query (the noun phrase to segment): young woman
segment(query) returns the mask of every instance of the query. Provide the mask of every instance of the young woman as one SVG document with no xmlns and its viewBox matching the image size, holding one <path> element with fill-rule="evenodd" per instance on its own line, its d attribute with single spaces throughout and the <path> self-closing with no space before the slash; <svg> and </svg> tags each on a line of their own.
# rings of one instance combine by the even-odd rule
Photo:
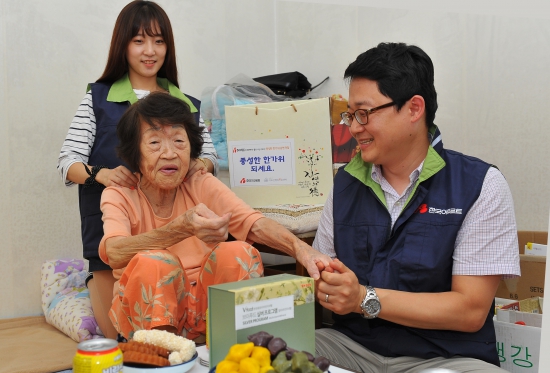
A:
<svg viewBox="0 0 550 373">
<path fill-rule="evenodd" d="M 179 88 L 173 35 L 169 18 L 161 7 L 154 2 L 137 0 L 130 3 L 123 8 L 116 21 L 112 37 L 107 64 L 101 77 L 94 83 L 88 85 L 87 92 L 78 109 L 62 147 L 57 167 L 66 186 L 79 185 L 79 201 L 84 258 L 89 259 L 89 269 L 92 274 L 87 283 L 94 312 L 99 327 L 108 338 L 116 337 L 116 333 L 104 310 L 110 308 L 112 294 L 107 294 L 101 289 L 113 289 L 114 280 L 110 268 L 99 258 L 98 247 L 103 234 L 103 226 L 100 204 L 101 193 L 105 187 L 112 186 L 135 188 L 139 179 L 118 157 L 116 151 L 117 142 L 116 129 L 118 121 L 129 106 L 152 92 L 163 91 L 187 103 L 199 124 L 204 127 L 199 117 L 199 101 L 182 93 Z M 188 176 L 202 168 L 216 174 L 217 170 L 216 153 L 205 127 L 203 132 L 204 146 L 200 157 L 190 164 Z"/>
</svg>

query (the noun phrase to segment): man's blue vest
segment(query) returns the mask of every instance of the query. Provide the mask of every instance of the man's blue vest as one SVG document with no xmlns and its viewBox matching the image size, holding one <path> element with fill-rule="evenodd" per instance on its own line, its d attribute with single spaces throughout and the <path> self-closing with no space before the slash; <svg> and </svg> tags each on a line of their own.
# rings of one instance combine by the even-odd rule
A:
<svg viewBox="0 0 550 373">
<path fill-rule="evenodd" d="M 116 129 L 118 122 L 124 113 L 130 106 L 130 102 L 110 102 L 106 100 L 112 84 L 108 83 L 90 83 L 94 111 L 96 122 L 96 134 L 94 144 L 91 151 L 88 164 L 93 165 L 102 165 L 112 169 L 125 164 L 118 158 L 116 150 L 118 143 Z M 86 188 L 79 184 L 79 204 L 81 219 L 81 229 L 84 257 L 88 259 L 90 271 L 106 269 L 111 269 L 99 259 L 98 248 L 103 235 L 103 229 L 102 214 L 100 208 L 100 200 L 104 186 L 91 186 Z M 186 95 L 198 110 L 195 114 L 195 122 L 199 124 L 200 108 L 200 101 L 191 96 Z"/>
<path fill-rule="evenodd" d="M 360 283 L 378 288 L 391 289 L 409 292 L 446 292 L 451 290 L 454 245 L 457 235 L 466 215 L 479 196 L 485 176 L 490 165 L 478 159 L 445 149 L 440 141 L 434 148 L 446 163 L 440 171 L 418 185 L 413 195 L 392 228 L 389 211 L 369 187 L 342 169 L 336 174 L 333 195 L 334 241 L 337 257 L 357 275 Z M 463 356 L 480 359 L 499 366 L 492 316 L 494 312 L 494 306 L 488 311 L 485 323 L 481 329 L 475 333 L 441 330 L 431 330 L 407 327 L 377 318 L 369 320 L 356 313 L 344 315 L 334 315 L 334 328 L 372 351 L 387 357 L 410 356 L 424 358 Z M 457 309 L 452 312 L 463 313 L 469 310 Z"/>
</svg>

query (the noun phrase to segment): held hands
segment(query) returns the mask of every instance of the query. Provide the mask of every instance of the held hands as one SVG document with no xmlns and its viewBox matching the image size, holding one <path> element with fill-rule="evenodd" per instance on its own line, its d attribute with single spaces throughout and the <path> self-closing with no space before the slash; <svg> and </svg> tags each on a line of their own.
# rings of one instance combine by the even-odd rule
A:
<svg viewBox="0 0 550 373">
<path fill-rule="evenodd" d="M 201 203 L 181 215 L 182 223 L 192 234 L 206 243 L 206 244 L 213 245 L 226 241 L 228 237 L 228 229 L 229 223 L 232 213 L 227 213 L 220 217 L 209 209 L 203 204 Z"/>
<path fill-rule="evenodd" d="M 300 248 L 296 254 L 296 260 L 304 266 L 309 274 L 314 280 L 318 280 L 320 277 L 320 272 L 327 268 L 332 260 L 330 257 L 317 251 L 310 246 L 300 240 Z"/>
<path fill-rule="evenodd" d="M 353 312 L 360 312 L 360 305 L 365 295 L 363 286 L 359 284 L 358 280 L 354 272 L 349 269 L 338 259 L 334 259 L 321 273 L 321 277 L 316 284 L 316 289 L 317 297 L 321 305 L 329 310 L 339 314 L 345 314 Z M 326 301 L 328 294 L 328 303 Z"/>
<path fill-rule="evenodd" d="M 103 168 L 100 170 L 96 176 L 96 181 L 102 184 L 106 187 L 113 186 L 132 188 L 136 187 L 138 183 L 138 177 L 125 167 L 121 165 L 113 169 Z"/>
</svg>

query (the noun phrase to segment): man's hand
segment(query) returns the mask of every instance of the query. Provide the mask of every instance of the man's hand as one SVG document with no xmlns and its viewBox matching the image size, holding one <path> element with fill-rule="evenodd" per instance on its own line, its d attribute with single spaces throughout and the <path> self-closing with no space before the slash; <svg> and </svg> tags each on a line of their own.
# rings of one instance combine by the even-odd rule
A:
<svg viewBox="0 0 550 373">
<path fill-rule="evenodd" d="M 180 216 L 181 220 L 182 228 L 190 232 L 195 236 L 208 244 L 214 245 L 227 240 L 228 236 L 228 229 L 229 223 L 232 213 L 227 213 L 220 217 L 209 209 L 204 204 L 200 203 Z"/>
<path fill-rule="evenodd" d="M 99 171 L 96 176 L 96 181 L 102 184 L 106 187 L 113 186 L 132 188 L 137 187 L 138 181 L 138 177 L 134 174 L 127 168 L 121 165 L 113 169 L 104 168 Z"/>
<path fill-rule="evenodd" d="M 321 305 L 329 310 L 339 314 L 345 314 L 353 312 L 360 312 L 360 305 L 365 295 L 365 290 L 363 286 L 359 284 L 358 279 L 355 274 L 340 261 L 334 258 L 329 267 L 322 271 L 320 279 L 316 282 L 316 289 L 317 297 Z M 328 304 L 325 300 L 328 293 Z"/>
</svg>

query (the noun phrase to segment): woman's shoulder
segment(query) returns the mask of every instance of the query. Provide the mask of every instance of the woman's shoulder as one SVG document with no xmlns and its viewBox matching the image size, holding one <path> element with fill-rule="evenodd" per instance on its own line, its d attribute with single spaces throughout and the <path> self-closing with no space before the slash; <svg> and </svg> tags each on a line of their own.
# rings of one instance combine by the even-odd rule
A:
<svg viewBox="0 0 550 373">
<path fill-rule="evenodd" d="M 201 188 L 210 186 L 223 187 L 227 188 L 228 187 L 224 184 L 217 178 L 213 175 L 211 173 L 207 172 L 203 174 L 201 171 L 196 171 L 190 178 L 186 180 L 183 184 L 187 189 L 191 188 L 192 189 Z"/>
<path fill-rule="evenodd" d="M 111 186 L 104 189 L 102 193 L 101 199 L 101 203 L 121 204 L 125 204 L 140 205 L 140 200 L 139 193 L 137 188 L 133 189 L 127 188 L 125 187 Z"/>
<path fill-rule="evenodd" d="M 215 196 L 219 197 L 228 193 L 232 193 L 231 189 L 216 177 L 209 173 L 202 174 L 200 171 L 194 174 L 187 180 L 182 183 L 182 187 L 184 192 L 201 200 Z"/>
</svg>

